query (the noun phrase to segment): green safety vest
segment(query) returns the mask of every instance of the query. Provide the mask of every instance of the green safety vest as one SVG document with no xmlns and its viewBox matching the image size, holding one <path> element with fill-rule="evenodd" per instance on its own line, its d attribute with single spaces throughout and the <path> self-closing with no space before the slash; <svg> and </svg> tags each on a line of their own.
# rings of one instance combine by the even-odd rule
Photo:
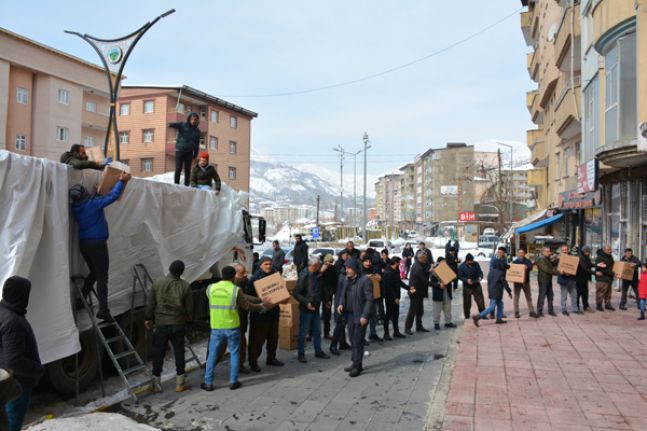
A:
<svg viewBox="0 0 647 431">
<path fill-rule="evenodd" d="M 240 327 L 240 321 L 236 303 L 239 288 L 230 281 L 223 280 L 217 283 L 209 285 L 206 292 L 209 301 L 210 313 L 210 321 L 212 329 L 231 329 Z"/>
</svg>

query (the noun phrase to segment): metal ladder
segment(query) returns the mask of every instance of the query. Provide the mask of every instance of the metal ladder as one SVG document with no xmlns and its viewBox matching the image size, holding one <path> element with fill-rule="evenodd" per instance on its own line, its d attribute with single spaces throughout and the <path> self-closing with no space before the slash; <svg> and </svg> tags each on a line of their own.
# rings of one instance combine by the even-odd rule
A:
<svg viewBox="0 0 647 431">
<path fill-rule="evenodd" d="M 144 304 L 147 304 L 150 293 L 153 283 L 152 277 L 146 267 L 142 264 L 135 264 L 133 267 L 133 287 L 131 303 L 131 310 L 134 310 L 135 304 L 135 299 L 138 287 L 144 295 Z M 198 368 L 204 367 L 204 365 L 200 360 L 194 350 L 186 334 L 184 338 L 185 354 L 185 365 L 191 362 L 195 362 Z M 173 347 L 169 340 L 169 345 L 172 351 Z M 132 321 L 131 323 L 131 328 L 133 328 Z"/>
<path fill-rule="evenodd" d="M 89 317 L 98 340 L 105 349 L 122 381 L 125 387 L 135 403 L 139 402 L 138 401 L 136 390 L 145 386 L 153 387 L 154 383 L 153 376 L 146 366 L 128 338 L 124 333 L 119 324 L 114 320 L 109 322 L 105 321 L 98 322 L 93 312 L 92 295 L 98 298 L 97 293 L 93 287 L 90 294 L 87 299 L 83 294 L 83 288 L 81 283 L 75 283 L 77 288 L 78 294 Z M 135 360 L 135 365 L 124 369 L 118 360 L 123 358 L 131 358 Z M 117 353 L 114 352 L 110 345 L 118 342 L 123 342 L 124 351 Z M 114 328 L 115 335 L 107 338 L 102 330 L 109 328 Z M 144 374 L 145 379 L 137 382 L 131 382 L 131 380 L 137 373 Z M 103 395 L 105 396 L 105 392 L 103 386 L 103 377 L 101 374 L 101 382 Z"/>
</svg>

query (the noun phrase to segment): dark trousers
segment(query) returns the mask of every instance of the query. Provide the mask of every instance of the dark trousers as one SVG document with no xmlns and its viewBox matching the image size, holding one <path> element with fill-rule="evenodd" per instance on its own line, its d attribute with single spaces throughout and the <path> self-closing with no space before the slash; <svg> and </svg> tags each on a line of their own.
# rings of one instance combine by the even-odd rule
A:
<svg viewBox="0 0 647 431">
<path fill-rule="evenodd" d="M 355 368 L 362 369 L 362 362 L 364 354 L 364 341 L 366 333 L 366 325 L 362 326 L 360 322 L 361 315 L 358 314 L 357 316 L 352 313 L 347 313 L 346 315 L 348 331 L 351 347 L 351 352 L 352 367 Z"/>
<path fill-rule="evenodd" d="M 638 292 L 637 290 L 638 284 L 637 280 L 635 281 L 622 280 L 621 289 L 621 298 L 619 306 L 621 307 L 625 307 L 627 302 L 627 293 L 629 288 L 633 289 L 634 296 L 636 299 L 637 306 L 639 309 Z"/>
<path fill-rule="evenodd" d="M 321 314 L 324 326 L 324 334 L 327 338 L 330 334 L 331 324 L 331 319 L 332 315 L 331 308 L 326 307 L 326 303 L 322 303 L 322 314 Z"/>
<path fill-rule="evenodd" d="M 385 317 L 384 302 L 382 298 L 374 299 L 373 306 L 373 312 L 369 320 L 369 332 L 370 336 L 377 336 L 377 327 L 378 319 L 385 321 Z"/>
<path fill-rule="evenodd" d="M 331 341 L 330 346 L 332 348 L 337 348 L 339 344 L 347 344 L 345 338 L 345 332 L 346 324 L 345 317 L 336 312 L 335 311 L 334 317 L 335 323 L 335 327 L 333 332 Z"/>
<path fill-rule="evenodd" d="M 537 314 L 543 315 L 544 303 L 547 298 L 548 304 L 548 313 L 554 312 L 553 305 L 553 300 L 554 296 L 552 284 L 552 280 L 544 283 L 539 282 L 539 287 L 537 307 Z"/>
<path fill-rule="evenodd" d="M 391 322 L 393 327 L 393 333 L 396 334 L 400 333 L 398 324 L 399 318 L 399 304 L 396 304 L 394 299 L 389 298 L 385 300 L 386 310 L 385 314 L 384 327 L 385 336 L 389 334 L 389 322 Z"/>
<path fill-rule="evenodd" d="M 29 406 L 32 389 L 25 389 L 17 399 L 7 402 L 5 406 L 5 410 L 8 422 L 8 431 L 20 431 L 22 427 L 27 410 Z"/>
<path fill-rule="evenodd" d="M 458 279 L 454 279 L 450 284 L 451 287 L 452 285 L 453 290 L 457 290 L 458 288 Z M 455 271 L 457 274 L 457 269 Z"/>
<path fill-rule="evenodd" d="M 472 296 L 477 305 L 479 313 L 480 313 L 485 309 L 483 292 L 480 283 L 476 283 L 471 285 L 467 284 L 463 284 L 463 303 L 464 317 L 469 319 L 472 305 Z"/>
<path fill-rule="evenodd" d="M 415 318 L 416 328 L 417 329 L 423 328 L 422 322 L 422 318 L 424 311 L 423 298 L 415 296 L 410 296 L 410 306 L 406 317 L 405 324 L 405 330 L 411 330 Z"/>
<path fill-rule="evenodd" d="M 238 310 L 239 317 L 240 321 L 240 347 L 239 351 L 240 365 L 242 366 L 245 362 L 247 358 L 247 339 L 246 334 L 248 327 L 249 318 L 248 315 L 248 311 L 242 310 Z"/>
<path fill-rule="evenodd" d="M 190 181 L 191 165 L 193 157 L 192 151 L 176 151 L 176 161 L 174 181 L 175 184 L 179 184 L 182 168 L 184 168 L 184 185 L 189 187 Z"/>
<path fill-rule="evenodd" d="M 276 359 L 276 354 L 278 343 L 279 315 L 270 319 L 256 320 L 251 320 L 249 327 L 248 360 L 250 365 L 257 363 L 262 351 L 263 344 L 266 343 L 266 352 L 267 354 L 266 361 Z"/>
<path fill-rule="evenodd" d="M 81 240 L 80 245 L 81 253 L 91 273 L 85 279 L 83 290 L 85 295 L 89 294 L 96 281 L 96 290 L 99 303 L 99 311 L 108 311 L 108 283 L 109 257 L 107 241 L 91 241 Z"/>
<path fill-rule="evenodd" d="M 578 307 L 580 307 L 580 310 L 585 310 L 591 308 L 588 301 L 589 295 L 589 285 L 588 280 L 576 280 L 577 301 Z"/>
<path fill-rule="evenodd" d="M 176 371 L 177 376 L 185 374 L 185 325 L 158 325 L 155 327 L 154 338 L 153 375 L 157 377 L 161 376 L 166 348 L 170 340 L 173 350 L 175 359 Z"/>
</svg>

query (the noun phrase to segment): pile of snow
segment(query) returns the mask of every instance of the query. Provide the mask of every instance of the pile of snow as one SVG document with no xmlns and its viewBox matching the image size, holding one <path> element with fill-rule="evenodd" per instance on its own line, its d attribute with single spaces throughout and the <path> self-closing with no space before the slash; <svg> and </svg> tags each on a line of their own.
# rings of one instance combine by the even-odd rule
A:
<svg viewBox="0 0 647 431">
<path fill-rule="evenodd" d="M 93 413 L 74 417 L 47 420 L 41 423 L 27 428 L 27 431 L 86 431 L 90 430 L 95 431 L 159 431 L 159 429 L 135 422 L 135 421 L 122 415 L 114 413 Z"/>
</svg>

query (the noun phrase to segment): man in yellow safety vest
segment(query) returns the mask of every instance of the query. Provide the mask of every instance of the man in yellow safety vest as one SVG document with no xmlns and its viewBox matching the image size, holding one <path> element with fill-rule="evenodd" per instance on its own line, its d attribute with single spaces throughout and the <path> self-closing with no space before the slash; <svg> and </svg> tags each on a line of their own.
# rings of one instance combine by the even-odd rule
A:
<svg viewBox="0 0 647 431">
<path fill-rule="evenodd" d="M 233 283 L 236 273 L 234 267 L 228 266 L 221 270 L 222 280 L 208 287 L 206 293 L 209 301 L 211 332 L 204 382 L 199 386 L 206 391 L 214 390 L 213 379 L 217 356 L 226 341 L 230 354 L 230 390 L 236 390 L 242 385 L 238 380 L 240 343 L 241 342 L 240 321 L 238 309 L 261 312 L 262 313 L 274 306 L 270 303 L 253 304 L 248 301 L 239 287 Z"/>
</svg>

